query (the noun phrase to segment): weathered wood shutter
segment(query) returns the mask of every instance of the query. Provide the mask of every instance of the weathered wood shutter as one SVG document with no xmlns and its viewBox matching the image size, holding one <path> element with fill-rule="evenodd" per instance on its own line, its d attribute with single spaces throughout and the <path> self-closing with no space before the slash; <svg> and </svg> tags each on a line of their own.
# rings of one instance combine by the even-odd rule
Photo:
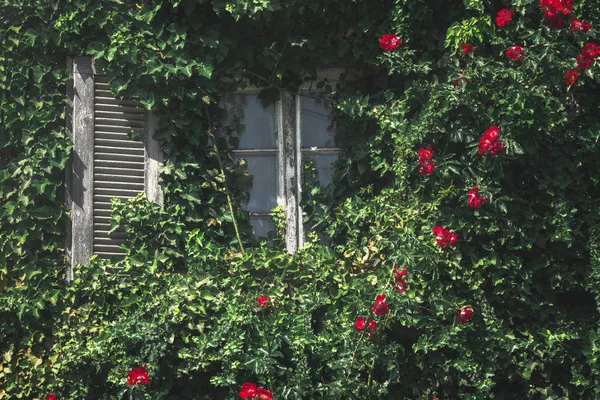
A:
<svg viewBox="0 0 600 400">
<path fill-rule="evenodd" d="M 66 170 L 66 205 L 70 212 L 66 249 L 68 258 L 67 279 L 73 279 L 73 266 L 82 263 L 87 264 L 94 253 L 102 257 L 122 257 L 126 252 L 119 247 L 127 237 L 123 230 L 109 234 L 111 214 L 111 199 L 116 197 L 126 200 L 144 192 L 150 201 L 162 204 L 162 192 L 158 183 L 158 167 L 162 161 L 162 153 L 157 142 L 152 136 L 156 122 L 154 116 L 137 101 L 116 98 L 111 92 L 106 78 L 96 71 L 92 58 L 86 57 L 75 57 L 68 62 L 71 79 L 68 88 L 69 104 L 67 108 L 67 131 L 73 142 L 73 157 Z"/>
<path fill-rule="evenodd" d="M 118 99 L 112 95 L 106 77 L 99 75 L 94 76 L 94 144 L 93 203 L 93 253 L 104 257 L 125 255 L 125 251 L 120 248 L 126 235 L 124 231 L 118 230 L 109 235 L 111 206 L 111 199 L 116 197 L 124 200 L 134 197 L 145 190 L 145 148 L 143 140 L 147 133 L 146 111 L 138 101 Z"/>
</svg>

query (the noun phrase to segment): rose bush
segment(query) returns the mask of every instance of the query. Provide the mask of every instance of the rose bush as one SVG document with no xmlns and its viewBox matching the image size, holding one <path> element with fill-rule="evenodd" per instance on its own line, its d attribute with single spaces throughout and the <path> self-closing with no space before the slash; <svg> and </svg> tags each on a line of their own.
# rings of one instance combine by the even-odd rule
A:
<svg viewBox="0 0 600 400">
<path fill-rule="evenodd" d="M 87 1 L 24 2 L 4 2 L 0 16 L 0 298 L 1 398 L 95 399 L 136 398 L 155 399 L 335 399 L 339 398 L 484 399 L 592 399 L 599 396 L 600 299 L 599 161 L 598 79 L 595 62 L 600 53 L 595 33 L 600 17 L 596 1 L 521 2 L 490 4 L 478 1 L 312 2 L 271 2 L 174 0 L 165 2 Z M 157 135 L 166 154 L 161 174 L 165 205 L 151 204 L 143 197 L 113 204 L 113 224 L 125 227 L 127 256 L 118 262 L 98 259 L 76 269 L 74 282 L 65 284 L 63 175 L 72 148 L 65 127 L 66 56 L 75 54 L 92 55 L 118 95 L 137 98 L 160 117 Z M 304 165 L 303 209 L 307 232 L 306 247 L 291 257 L 283 250 L 281 236 L 262 242 L 252 240 L 247 212 L 240 206 L 250 182 L 246 164 L 233 155 L 239 126 L 223 126 L 220 94 L 233 82 L 262 88 L 261 98 L 268 106 L 283 92 L 295 94 L 312 75 L 315 88 L 332 90 L 337 144 L 343 150 L 330 187 L 320 186 L 315 164 Z M 358 66 L 363 79 L 338 85 L 315 77 L 315 70 L 331 66 Z M 589 22 L 591 29 L 571 30 L 565 15 Z M 511 61 L 505 53 L 518 42 L 527 50 L 515 51 Z M 467 58 L 460 44 L 477 46 Z M 229 209 L 226 188 L 234 201 Z"/>
</svg>

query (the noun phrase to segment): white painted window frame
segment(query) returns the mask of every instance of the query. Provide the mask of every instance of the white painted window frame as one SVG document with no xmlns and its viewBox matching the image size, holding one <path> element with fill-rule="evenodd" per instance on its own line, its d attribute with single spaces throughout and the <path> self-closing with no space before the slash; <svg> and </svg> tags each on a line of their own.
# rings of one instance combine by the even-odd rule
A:
<svg viewBox="0 0 600 400">
<path fill-rule="evenodd" d="M 74 267 L 79 264 L 87 265 L 93 253 L 93 225 L 94 127 L 94 77 L 97 73 L 93 58 L 85 56 L 67 58 L 67 66 L 70 79 L 67 86 L 67 122 L 66 131 L 73 143 L 73 154 L 66 167 L 65 186 L 65 205 L 68 211 L 66 249 L 67 262 L 66 277 L 69 282 L 74 278 Z M 147 131 L 145 137 L 145 162 L 144 185 L 147 199 L 162 205 L 163 195 L 158 179 L 163 157 L 159 144 L 153 137 L 158 121 L 153 113 L 147 111 Z"/>
</svg>

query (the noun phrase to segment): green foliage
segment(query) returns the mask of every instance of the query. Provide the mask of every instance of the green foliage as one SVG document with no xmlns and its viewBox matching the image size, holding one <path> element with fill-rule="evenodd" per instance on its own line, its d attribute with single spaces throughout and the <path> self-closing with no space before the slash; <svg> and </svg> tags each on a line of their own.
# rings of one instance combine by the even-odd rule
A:
<svg viewBox="0 0 600 400">
<path fill-rule="evenodd" d="M 597 42 L 600 13 L 594 1 L 577 1 L 572 15 L 590 21 L 594 29 L 587 33 L 548 29 L 536 1 L 513 1 L 514 19 L 505 29 L 492 24 L 498 7 L 482 1 L 259 1 L 141 0 L 26 2 L 0 1 L 0 354 L 0 399 L 39 398 L 54 392 L 61 399 L 109 399 L 134 397 L 150 399 L 235 399 L 242 382 L 254 382 L 273 391 L 276 399 L 342 398 L 419 399 L 592 399 L 600 395 L 599 334 L 600 258 L 599 203 L 600 132 L 597 65 L 581 73 L 578 83 L 568 88 L 562 82 L 584 42 Z M 158 206 L 143 198 L 113 202 L 113 229 L 123 226 L 128 234 L 127 257 L 118 261 L 94 258 L 89 266 L 78 266 L 73 283 L 64 283 L 66 233 L 63 180 L 72 147 L 66 131 L 66 55 L 92 55 L 108 76 L 115 94 L 138 98 L 161 118 L 158 137 L 167 157 L 161 175 L 166 204 Z M 252 241 L 246 213 L 238 206 L 251 179 L 246 166 L 227 151 L 237 144 L 229 133 L 240 127 L 220 125 L 219 95 L 231 80 L 256 84 L 272 95 L 275 89 L 296 92 L 303 75 L 331 65 L 361 67 L 363 80 L 335 88 L 337 141 L 345 153 L 336 164 L 334 185 L 319 187 L 314 164 L 305 166 L 303 198 L 307 226 L 313 227 L 306 247 L 292 257 L 283 250 L 283 209 L 275 211 L 277 230 L 269 246 Z M 374 339 L 351 328 L 357 316 L 369 316 L 376 295 L 385 292 L 391 312 L 378 319 Z M 506 153 L 496 157 L 477 154 L 477 144 L 485 128 L 499 125 Z M 438 249 L 430 229 L 441 224 L 460 234 L 457 248 Z M 435 150 L 435 173 L 419 175 L 417 149 L 428 144 Z M 148 387 L 127 388 L 127 371 L 145 363 L 152 379 Z M 402 35 L 403 44 L 393 52 L 381 53 L 377 41 L 382 32 Z M 391 280 L 393 265 L 408 265 L 406 293 L 395 292 Z M 466 206 L 467 191 L 476 184 L 489 202 L 477 211 Z M 456 309 L 470 304 L 476 313 L 467 324 L 457 324 Z M 521 62 L 506 60 L 504 50 L 517 43 L 525 48 Z M 465 56 L 458 46 L 467 41 L 476 46 L 473 55 Z M 269 309 L 258 309 L 256 297 L 269 295 Z M 241 252 L 233 221 L 239 222 L 245 251 Z M 231 211 L 227 203 L 228 192 L 235 201 Z"/>
</svg>

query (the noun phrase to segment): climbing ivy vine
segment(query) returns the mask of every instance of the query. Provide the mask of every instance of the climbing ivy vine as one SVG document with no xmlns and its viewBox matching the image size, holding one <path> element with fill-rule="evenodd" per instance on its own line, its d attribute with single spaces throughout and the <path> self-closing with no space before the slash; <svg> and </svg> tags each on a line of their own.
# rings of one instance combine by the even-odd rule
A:
<svg viewBox="0 0 600 400">
<path fill-rule="evenodd" d="M 593 399 L 599 395 L 599 209 L 600 125 L 598 64 L 600 12 L 593 0 L 440 1 L 399 0 L 361 1 L 285 0 L 278 1 L 128 0 L 32 2 L 0 0 L 0 354 L 0 399 L 29 398 L 88 399 L 230 399 L 263 395 L 279 399 L 488 399 Z M 162 207 L 140 198 L 113 202 L 113 222 L 128 232 L 127 256 L 117 263 L 93 257 L 89 266 L 78 266 L 73 282 L 65 283 L 66 209 L 64 205 L 64 170 L 73 148 L 66 132 L 67 56 L 90 55 L 107 76 L 114 95 L 137 98 L 160 117 L 157 137 L 166 155 L 161 177 L 165 200 Z M 220 95 L 247 83 L 261 87 L 264 103 L 273 102 L 281 91 L 296 93 L 307 78 L 332 89 L 337 143 L 343 150 L 332 186 L 319 186 L 314 165 L 305 166 L 303 198 L 307 221 L 314 229 L 305 248 L 292 256 L 284 252 L 281 209 L 275 213 L 279 233 L 268 247 L 251 239 L 247 213 L 238 207 L 250 180 L 245 163 L 235 162 L 229 150 L 236 146 L 221 118 Z M 333 66 L 362 71 L 360 80 L 319 83 L 316 70 Z"/>
</svg>

